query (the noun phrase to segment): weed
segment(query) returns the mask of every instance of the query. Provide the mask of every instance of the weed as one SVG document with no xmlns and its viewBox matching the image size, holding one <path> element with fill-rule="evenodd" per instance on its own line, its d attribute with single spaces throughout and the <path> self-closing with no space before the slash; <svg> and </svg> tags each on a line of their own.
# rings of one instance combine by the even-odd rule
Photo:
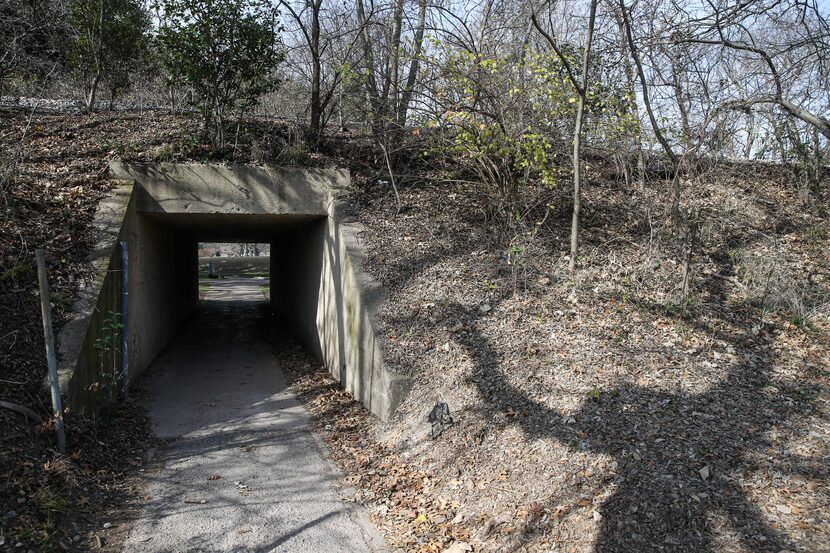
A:
<svg viewBox="0 0 830 553">
<path fill-rule="evenodd" d="M 176 149 L 174 145 L 169 143 L 165 143 L 154 150 L 153 155 L 153 159 L 157 161 L 174 161 L 176 154 Z"/>
<path fill-rule="evenodd" d="M 17 263 L 9 269 L 3 272 L 0 276 L 0 282 L 2 283 L 15 282 L 28 279 L 33 273 L 33 268 L 31 264 L 27 263 Z"/>
<path fill-rule="evenodd" d="M 72 301 L 71 296 L 64 292 L 59 291 L 55 290 L 50 290 L 50 302 L 55 309 L 59 311 L 67 311 L 71 306 Z"/>
<path fill-rule="evenodd" d="M 295 142 L 287 145 L 286 146 L 279 155 L 278 159 L 281 163 L 289 165 L 303 165 L 308 163 L 310 159 L 307 147 L 304 142 Z"/>
<path fill-rule="evenodd" d="M 53 521 L 48 520 L 40 523 L 32 523 L 24 527 L 12 530 L 10 533 L 8 542 L 13 543 L 23 543 L 29 546 L 29 551 L 34 551 L 40 553 L 46 553 L 55 551 L 58 547 L 55 537 L 55 530 Z"/>
<path fill-rule="evenodd" d="M 47 521 L 51 523 L 55 522 L 57 517 L 65 514 L 69 512 L 68 502 L 63 495 L 60 490 L 54 489 L 54 486 L 43 486 L 34 493 L 32 499 L 35 504 L 37 509 L 43 514 Z"/>
<path fill-rule="evenodd" d="M 830 231 L 827 224 L 823 223 L 815 225 L 808 228 L 804 231 L 804 236 L 808 241 L 813 242 L 821 242 L 827 240 L 830 236 Z"/>
<path fill-rule="evenodd" d="M 99 391 L 97 399 L 103 418 L 108 419 L 111 414 L 111 409 L 117 396 L 117 392 L 123 376 L 118 365 L 118 357 L 117 352 L 123 325 L 121 321 L 121 314 L 113 311 L 109 311 L 101 326 L 100 333 L 94 344 L 99 353 L 99 380 L 95 389 Z M 109 362 L 110 367 L 106 366 Z"/>
</svg>

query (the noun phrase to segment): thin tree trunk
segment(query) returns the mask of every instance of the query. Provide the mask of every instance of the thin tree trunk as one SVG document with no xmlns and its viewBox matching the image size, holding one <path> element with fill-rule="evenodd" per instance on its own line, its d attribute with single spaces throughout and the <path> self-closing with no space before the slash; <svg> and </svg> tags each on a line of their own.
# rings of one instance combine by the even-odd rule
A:
<svg viewBox="0 0 830 553">
<path fill-rule="evenodd" d="M 381 138 L 380 129 L 378 123 L 382 118 L 378 87 L 375 75 L 374 56 L 372 50 L 372 44 L 363 0 L 356 0 L 356 7 L 358 23 L 360 27 L 359 31 L 361 39 L 361 45 L 363 50 L 365 69 L 366 73 L 364 83 L 368 103 L 370 110 L 370 122 L 376 143 L 380 143 Z"/>
<path fill-rule="evenodd" d="M 746 144 L 744 150 L 744 156 L 748 161 L 751 157 L 752 151 L 756 137 L 756 129 L 754 113 L 752 110 L 749 110 L 747 116 L 748 120 L 747 133 L 747 139 Z"/>
<path fill-rule="evenodd" d="M 392 40 L 390 46 L 390 61 L 384 87 L 383 102 L 391 120 L 396 114 L 390 111 L 397 108 L 400 89 L 400 65 L 401 43 L 403 11 L 404 0 L 396 0 L 393 18 L 393 27 Z"/>
<path fill-rule="evenodd" d="M 675 191 L 671 212 L 675 222 L 679 220 L 679 182 L 680 158 L 676 155 L 657 122 L 650 100 L 648 86 L 637 47 L 633 35 L 632 27 L 624 0 L 619 0 L 619 4 L 622 14 L 630 53 L 635 65 L 641 85 L 643 100 L 651 125 L 657 139 L 672 163 L 674 176 L 673 183 Z"/>
<path fill-rule="evenodd" d="M 105 0 L 99 0 L 98 28 L 97 31 L 98 32 L 95 56 L 96 72 L 92 82 L 89 88 L 86 100 L 86 110 L 91 113 L 94 109 L 97 89 L 102 77 L 103 67 L 103 42 L 104 24 L 106 5 Z"/>
<path fill-rule="evenodd" d="M 86 100 L 86 111 L 90 114 L 94 109 L 96 97 L 97 89 L 101 79 L 101 75 L 99 70 L 96 74 L 89 88 Z"/>
<path fill-rule="evenodd" d="M 315 148 L 319 143 L 322 131 L 321 122 L 322 113 L 321 96 L 321 69 L 320 46 L 320 35 L 321 31 L 319 17 L 322 0 L 316 0 L 311 3 L 312 13 L 310 44 L 310 48 L 312 57 L 312 80 L 310 125 L 309 133 L 311 138 L 314 142 Z"/>
<path fill-rule="evenodd" d="M 644 178 L 645 168 L 645 163 L 642 146 L 642 140 L 639 123 L 640 119 L 639 107 L 636 100 L 635 89 L 635 81 L 634 72 L 631 64 L 626 37 L 625 28 L 621 14 L 615 14 L 620 38 L 620 47 L 626 81 L 626 87 L 627 91 L 633 99 L 630 107 L 634 120 L 638 122 L 636 131 L 634 136 L 628 140 L 636 147 L 637 157 L 636 164 L 639 182 L 642 184 Z M 630 172 L 630 163 L 628 159 L 629 151 L 626 151 L 625 168 L 626 178 L 627 182 Z"/>
<path fill-rule="evenodd" d="M 576 268 L 579 249 L 579 240 L 581 201 L 581 138 L 588 84 L 588 75 L 590 64 L 590 53 L 594 30 L 596 12 L 598 0 L 591 0 L 589 20 L 584 50 L 581 84 L 577 109 L 573 143 L 574 187 L 574 201 L 572 218 L 569 269 L 572 273 Z"/>
<path fill-rule="evenodd" d="M 418 75 L 420 62 L 420 58 L 422 51 L 425 28 L 426 10 L 427 4 L 426 0 L 419 0 L 419 5 L 418 26 L 415 34 L 413 56 L 410 66 L 405 87 L 402 94 L 398 108 L 397 120 L 399 127 L 405 127 L 409 107 Z"/>
<path fill-rule="evenodd" d="M 686 256 L 683 269 L 682 286 L 681 284 L 682 301 L 686 301 L 691 291 L 692 266 L 693 254 L 697 239 L 699 225 L 699 221 L 696 217 L 691 223 L 688 231 L 687 248 Z"/>
</svg>

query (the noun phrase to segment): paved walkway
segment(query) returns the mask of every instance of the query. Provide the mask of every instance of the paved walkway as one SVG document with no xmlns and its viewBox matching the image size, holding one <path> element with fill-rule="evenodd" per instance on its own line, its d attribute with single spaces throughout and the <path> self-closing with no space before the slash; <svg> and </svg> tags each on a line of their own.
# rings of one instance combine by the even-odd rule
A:
<svg viewBox="0 0 830 553">
<path fill-rule="evenodd" d="M 171 441 L 160 453 L 161 469 L 151 477 L 146 493 L 150 497 L 124 545 L 127 552 L 287 552 L 382 551 L 383 543 L 360 514 L 339 500 L 334 484 L 335 474 L 320 439 L 311 433 L 308 415 L 286 387 L 270 347 L 257 328 L 262 303 L 261 280 L 213 281 L 202 310 L 151 367 L 144 382 L 150 393 L 150 414 L 156 434 Z"/>
</svg>

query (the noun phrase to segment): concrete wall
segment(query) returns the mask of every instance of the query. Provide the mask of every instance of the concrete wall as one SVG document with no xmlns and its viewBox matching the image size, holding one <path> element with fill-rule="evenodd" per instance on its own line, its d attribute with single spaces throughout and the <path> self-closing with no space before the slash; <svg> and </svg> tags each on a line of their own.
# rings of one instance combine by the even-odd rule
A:
<svg viewBox="0 0 830 553">
<path fill-rule="evenodd" d="M 128 240 L 130 251 L 129 274 L 129 319 L 130 379 L 133 383 L 142 374 L 198 306 L 198 272 L 197 241 L 193 235 L 171 227 L 137 211 L 129 211 L 122 238 Z"/>
<path fill-rule="evenodd" d="M 117 184 L 108 196 L 99 203 L 94 222 L 93 245 L 88 260 L 93 270 L 90 278 L 80 291 L 73 306 L 74 317 L 61 327 L 58 337 L 58 373 L 61 390 L 71 407 L 83 410 L 95 410 L 103 402 L 104 385 L 114 378 L 112 367 L 120 367 L 120 353 L 118 348 L 107 351 L 96 347 L 96 342 L 104 336 L 104 324 L 109 312 L 120 312 L 120 272 L 119 257 L 116 247 L 121 236 L 125 214 L 134 206 L 132 183 L 122 183 Z"/>
<path fill-rule="evenodd" d="M 121 321 L 121 278 L 120 241 L 125 240 L 129 246 L 128 280 L 129 346 L 130 383 L 135 382 L 198 305 L 197 244 L 193 236 L 142 215 L 137 210 L 136 188 L 131 183 L 118 185 L 100 204 L 94 223 L 98 238 L 89 260 L 95 269 L 93 278 L 87 283 L 73 307 L 75 318 L 62 328 L 58 337 L 59 361 L 59 381 L 70 406 L 78 410 L 94 412 L 105 403 L 109 383 L 121 376 L 120 340 L 114 347 L 101 348 L 99 340 L 107 337 L 106 324 L 113 314 Z"/>
<path fill-rule="evenodd" d="M 197 240 L 238 240 L 272 243 L 272 301 L 287 323 L 341 384 L 378 416 L 388 420 L 408 389 L 408 380 L 389 371 L 384 364 L 382 351 L 375 339 L 375 314 L 383 293 L 362 270 L 363 255 L 358 242 L 359 225 L 348 223 L 337 197 L 340 190 L 350 184 L 347 170 L 280 169 L 265 167 L 161 164 L 156 166 L 113 164 L 111 173 L 131 185 L 121 185 L 102 204 L 95 222 L 101 237 L 93 255 L 98 276 L 82 291 L 77 310 L 81 316 L 61 334 L 60 372 L 71 404 L 76 408 L 93 408 L 94 398 L 87 391 L 102 376 L 100 355 L 93 348 L 100 331 L 103 317 L 108 311 L 120 311 L 117 294 L 120 282 L 117 240 L 127 240 L 130 248 L 129 346 L 131 383 L 137 380 L 198 305 Z"/>
<path fill-rule="evenodd" d="M 131 164 L 113 163 L 110 168 L 114 178 L 139 183 L 137 211 L 147 213 L 210 214 L 325 215 L 330 189 L 349 185 L 349 172 L 344 170 L 302 169 L 289 169 L 264 166 L 228 166 L 197 164 Z"/>
<path fill-rule="evenodd" d="M 321 283 L 324 236 L 327 221 L 321 218 L 294 230 L 277 235 L 272 239 L 270 261 L 271 303 L 293 333 L 318 359 L 322 360 L 321 338 L 317 325 L 317 309 Z"/>
<path fill-rule="evenodd" d="M 361 228 L 357 223 L 348 223 L 341 204 L 334 197 L 327 204 L 328 216 L 273 240 L 271 251 L 271 302 L 294 332 L 319 359 L 324 362 L 330 373 L 374 414 L 387 421 L 410 388 L 409 379 L 390 371 L 384 364 L 382 349 L 376 338 L 376 313 L 384 297 L 383 291 L 362 269 L 364 255 L 358 239 Z"/>
</svg>

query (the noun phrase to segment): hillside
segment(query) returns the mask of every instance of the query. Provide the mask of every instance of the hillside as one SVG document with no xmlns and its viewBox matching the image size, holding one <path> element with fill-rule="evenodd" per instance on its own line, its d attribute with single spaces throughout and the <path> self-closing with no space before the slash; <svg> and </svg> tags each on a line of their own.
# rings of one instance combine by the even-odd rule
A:
<svg viewBox="0 0 830 553">
<path fill-rule="evenodd" d="M 317 155 L 297 148 L 283 124 L 258 124 L 251 130 L 236 153 L 213 161 L 346 166 L 353 171 L 352 209 L 365 228 L 366 268 L 389 292 L 379 318 L 388 365 L 413 377 L 414 387 L 392 422 L 379 423 L 324 378 L 302 352 L 287 353 L 285 364 L 340 464 L 353 470 L 353 499 L 365 503 L 390 542 L 406 550 L 504 550 L 533 549 L 630 551 L 634 550 L 817 551 L 830 541 L 830 493 L 826 463 L 830 445 L 828 406 L 830 354 L 830 232 L 820 200 L 805 207 L 790 169 L 776 165 L 709 163 L 697 177 L 682 180 L 684 221 L 669 218 L 670 182 L 656 179 L 627 187 L 600 156 L 591 161 L 583 203 L 583 253 L 576 274 L 568 273 L 569 186 L 525 190 L 522 216 L 510 224 L 492 220 L 488 193 L 482 186 L 446 183 L 437 161 L 420 161 L 401 189 L 401 208 L 362 139 L 344 134 Z M 96 203 L 107 188 L 106 163 L 113 159 L 180 161 L 210 158 L 210 149 L 197 138 L 198 121 L 155 113 L 77 116 L 2 113 L 0 144 L 18 158 L 16 179 L 3 182 L 1 223 L 0 363 L 3 367 L 2 398 L 48 410 L 48 396 L 39 386 L 45 369 L 32 258 L 35 247 L 48 248 L 57 322 L 65 321 L 80 279 L 86 275 L 87 232 Z M 97 548 L 102 523 L 129 517 L 127 500 L 141 500 L 137 478 L 147 449 L 154 445 L 137 399 L 103 425 L 69 414 L 71 457 L 58 460 L 46 432 L 34 432 L 18 415 L 2 410 L 1 494 L 8 541 L 44 550 Z M 432 440 L 427 416 L 438 401 L 446 403 L 455 422 Z M 118 547 L 117 535 L 104 546 Z"/>
</svg>

